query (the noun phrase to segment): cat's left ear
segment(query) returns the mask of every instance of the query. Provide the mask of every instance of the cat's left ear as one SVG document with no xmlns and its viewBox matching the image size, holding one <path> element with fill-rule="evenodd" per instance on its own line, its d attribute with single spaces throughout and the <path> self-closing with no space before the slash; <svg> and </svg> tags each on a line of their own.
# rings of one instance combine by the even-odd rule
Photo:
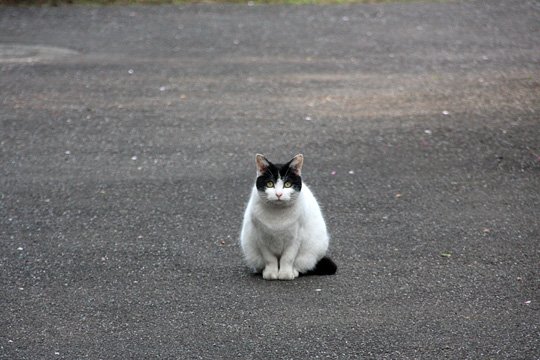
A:
<svg viewBox="0 0 540 360">
<path fill-rule="evenodd" d="M 298 154 L 290 161 L 289 166 L 294 172 L 296 175 L 301 176 L 301 171 L 303 163 L 304 158 L 302 154 Z"/>
</svg>

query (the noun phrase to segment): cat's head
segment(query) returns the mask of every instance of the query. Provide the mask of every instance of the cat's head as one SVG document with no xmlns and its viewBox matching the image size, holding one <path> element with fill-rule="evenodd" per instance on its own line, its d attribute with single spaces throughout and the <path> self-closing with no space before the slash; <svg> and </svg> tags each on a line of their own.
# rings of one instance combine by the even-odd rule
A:
<svg viewBox="0 0 540 360">
<path fill-rule="evenodd" d="M 278 205 L 283 205 L 292 204 L 296 199 L 300 193 L 302 187 L 301 170 L 303 163 L 303 154 L 296 155 L 292 160 L 284 164 L 273 164 L 261 154 L 256 154 L 257 175 L 256 185 L 260 198 L 266 202 Z"/>
</svg>

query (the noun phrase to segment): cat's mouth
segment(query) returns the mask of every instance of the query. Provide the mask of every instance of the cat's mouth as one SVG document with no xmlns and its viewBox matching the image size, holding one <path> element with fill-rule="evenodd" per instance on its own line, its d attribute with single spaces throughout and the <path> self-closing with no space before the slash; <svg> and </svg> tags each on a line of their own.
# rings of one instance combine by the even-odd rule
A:
<svg viewBox="0 0 540 360">
<path fill-rule="evenodd" d="M 277 199 L 270 201 L 270 203 L 275 204 L 279 206 L 285 206 L 290 203 L 289 199 Z"/>
</svg>

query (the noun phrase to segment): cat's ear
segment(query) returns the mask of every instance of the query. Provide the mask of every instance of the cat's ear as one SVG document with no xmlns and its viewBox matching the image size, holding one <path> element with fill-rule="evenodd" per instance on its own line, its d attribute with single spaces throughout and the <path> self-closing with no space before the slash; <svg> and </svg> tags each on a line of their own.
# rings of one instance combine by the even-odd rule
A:
<svg viewBox="0 0 540 360">
<path fill-rule="evenodd" d="M 268 168 L 270 166 L 270 162 L 263 156 L 265 155 L 257 154 L 256 157 L 257 171 L 257 175 L 259 176 L 263 174 Z"/>
<path fill-rule="evenodd" d="M 301 176 L 301 171 L 303 163 L 304 158 L 302 154 L 298 154 L 290 161 L 289 166 L 294 172 L 296 175 Z"/>
</svg>

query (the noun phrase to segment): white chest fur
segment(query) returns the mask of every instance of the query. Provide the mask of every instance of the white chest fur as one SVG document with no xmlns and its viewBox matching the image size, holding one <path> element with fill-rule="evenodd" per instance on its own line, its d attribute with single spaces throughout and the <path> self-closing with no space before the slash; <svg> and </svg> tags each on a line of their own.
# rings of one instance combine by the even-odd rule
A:
<svg viewBox="0 0 540 360">
<path fill-rule="evenodd" d="M 257 194 L 252 194 L 252 197 L 254 197 L 251 212 L 251 218 L 254 223 L 261 231 L 271 233 L 292 231 L 297 229 L 303 214 L 302 213 L 303 207 L 301 206 L 302 202 L 302 196 L 291 206 L 279 206 L 266 204 L 261 200 L 257 198 Z"/>
</svg>

